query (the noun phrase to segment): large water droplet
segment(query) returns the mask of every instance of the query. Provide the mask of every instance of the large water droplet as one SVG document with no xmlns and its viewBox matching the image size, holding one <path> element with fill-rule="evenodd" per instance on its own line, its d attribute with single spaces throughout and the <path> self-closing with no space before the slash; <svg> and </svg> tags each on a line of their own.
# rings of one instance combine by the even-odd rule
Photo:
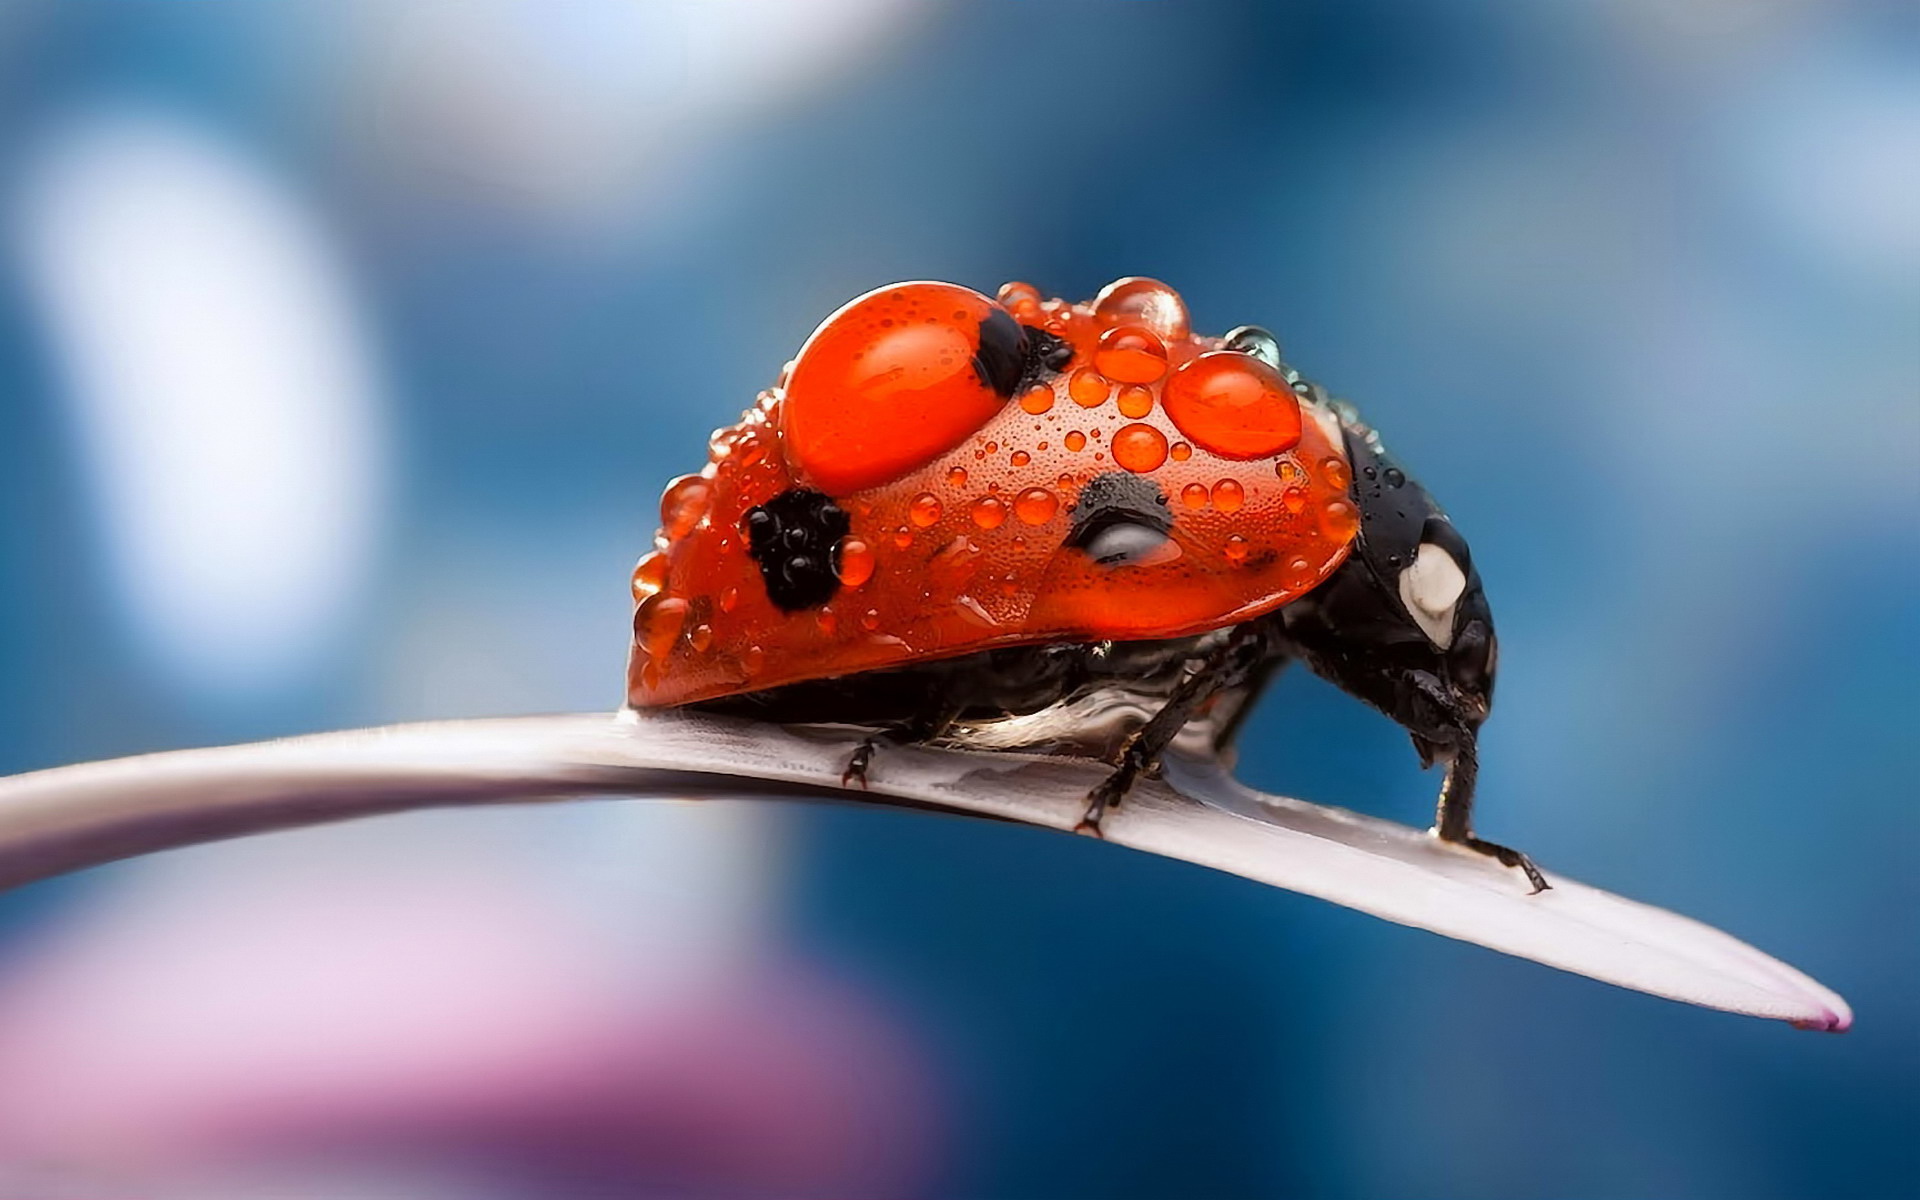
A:
<svg viewBox="0 0 1920 1200">
<path fill-rule="evenodd" d="M 1188 312 L 1178 293 L 1166 284 L 1146 277 L 1126 277 L 1110 283 L 1095 297 L 1094 312 L 1096 318 L 1107 324 L 1137 323 L 1151 330 L 1162 338 L 1172 341 L 1185 339 L 1190 333 Z"/>
<path fill-rule="evenodd" d="M 1041 488 L 1032 488 L 1021 492 L 1015 500 L 1014 511 L 1019 520 L 1028 525 L 1041 525 L 1051 520 L 1058 510 L 1058 498 L 1052 491 Z"/>
<path fill-rule="evenodd" d="M 970 516 L 974 524 L 983 529 L 994 529 L 1003 524 L 1006 518 L 1006 505 L 995 496 L 983 496 L 974 501 L 970 509 Z"/>
<path fill-rule="evenodd" d="M 671 651 L 683 627 L 688 610 L 687 600 L 657 593 L 644 602 L 637 611 L 634 624 L 636 639 L 650 657 L 657 660 L 666 657 Z"/>
<path fill-rule="evenodd" d="M 908 513 L 910 522 L 918 528 L 927 528 L 937 523 L 942 515 L 942 507 L 938 499 L 930 493 L 921 493 L 911 502 Z"/>
<path fill-rule="evenodd" d="M 1093 368 L 1080 368 L 1069 377 L 1068 390 L 1070 397 L 1080 406 L 1086 408 L 1098 407 L 1108 399 L 1112 385 Z"/>
<path fill-rule="evenodd" d="M 1301 415 L 1297 398 L 1277 371 L 1254 357 L 1230 351 L 1204 353 L 1182 365 L 1166 383 L 1160 403 L 1181 433 L 1198 445 L 1222 457 L 1239 460 L 1263 458 L 1289 450 L 1301 439 Z"/>
<path fill-rule="evenodd" d="M 1359 522 L 1358 515 L 1353 505 L 1342 499 L 1335 499 L 1328 502 L 1322 511 L 1320 521 L 1322 532 L 1328 539 L 1337 543 L 1344 543 L 1350 540 L 1358 530 Z"/>
<path fill-rule="evenodd" d="M 1142 423 L 1134 423 L 1123 427 L 1113 435 L 1111 446 L 1115 463 L 1134 473 L 1146 473 L 1158 469 L 1166 461 L 1168 446 L 1165 436 L 1153 426 Z"/>
<path fill-rule="evenodd" d="M 1237 512 L 1245 505 L 1245 492 L 1243 486 L 1236 480 L 1228 478 L 1217 481 L 1212 490 L 1212 501 L 1215 508 L 1223 512 Z"/>
<path fill-rule="evenodd" d="M 1118 394 L 1117 401 L 1120 412 L 1127 418 L 1137 420 L 1145 417 L 1151 413 L 1153 406 L 1153 394 L 1150 388 L 1137 384 L 1130 384 L 1121 388 Z"/>
<path fill-rule="evenodd" d="M 858 588 L 870 579 L 875 569 L 875 556 L 873 551 L 864 541 L 849 537 L 839 542 L 837 576 L 844 586 Z"/>
<path fill-rule="evenodd" d="M 631 587 L 635 602 L 644 600 L 659 591 L 665 584 L 668 575 L 669 561 L 664 553 L 653 551 L 645 555 L 637 562 L 632 576 Z"/>
<path fill-rule="evenodd" d="M 683 475 L 670 482 L 661 497 L 661 528 L 669 539 L 678 539 L 692 530 L 708 511 L 712 490 L 710 481 L 698 475 Z"/>
<path fill-rule="evenodd" d="M 1161 339 L 1148 329 L 1135 325 L 1121 325 L 1107 331 L 1101 336 L 1093 357 L 1094 368 L 1108 379 L 1124 383 L 1144 384 L 1153 382 L 1165 374 L 1167 367 L 1167 350 Z"/>
</svg>

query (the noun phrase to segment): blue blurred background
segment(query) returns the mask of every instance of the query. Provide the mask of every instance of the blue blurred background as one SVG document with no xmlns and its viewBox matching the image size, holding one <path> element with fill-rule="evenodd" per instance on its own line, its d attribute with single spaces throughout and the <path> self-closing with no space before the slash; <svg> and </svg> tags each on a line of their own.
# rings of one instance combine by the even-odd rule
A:
<svg viewBox="0 0 1920 1200">
<path fill-rule="evenodd" d="M 1484 746 L 1483 829 L 1560 871 L 1721 924 L 1839 988 L 1860 1013 L 1854 1033 L 1826 1038 L 1634 995 L 1188 866 L 1035 831 L 869 811 L 620 803 L 400 818 L 173 853 L 0 897 L 0 1194 L 231 1197 L 929 1196 L 934 1197 L 1852 1197 L 1920 1194 L 1920 818 L 1914 761 L 1920 714 L 1920 16 L 1910 4 L 1824 0 L 1296 0 L 1264 4 L 859 0 L 80 3 L 10 0 L 0 24 L 0 770 L 381 721 L 610 707 L 621 697 L 630 565 L 652 537 L 658 495 L 839 302 L 891 279 L 1022 280 L 1077 298 L 1126 273 L 1172 282 L 1204 330 L 1266 324 L 1308 374 L 1358 402 L 1469 535 L 1501 625 L 1503 678 Z M 1436 784 L 1388 722 L 1302 674 L 1285 678 L 1247 731 L 1242 773 L 1253 785 L 1420 823 Z"/>
</svg>

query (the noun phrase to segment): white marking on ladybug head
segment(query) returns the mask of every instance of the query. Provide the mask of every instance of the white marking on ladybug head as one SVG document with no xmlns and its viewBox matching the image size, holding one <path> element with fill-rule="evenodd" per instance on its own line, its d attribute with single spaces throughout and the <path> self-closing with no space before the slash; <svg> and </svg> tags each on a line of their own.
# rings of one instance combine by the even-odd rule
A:
<svg viewBox="0 0 1920 1200">
<path fill-rule="evenodd" d="M 1467 586 L 1467 579 L 1461 567 L 1445 549 L 1433 543 L 1423 543 L 1418 548 L 1414 561 L 1399 577 L 1399 594 L 1406 609 L 1423 632 L 1434 645 L 1444 651 L 1452 642 L 1455 609 Z"/>
</svg>

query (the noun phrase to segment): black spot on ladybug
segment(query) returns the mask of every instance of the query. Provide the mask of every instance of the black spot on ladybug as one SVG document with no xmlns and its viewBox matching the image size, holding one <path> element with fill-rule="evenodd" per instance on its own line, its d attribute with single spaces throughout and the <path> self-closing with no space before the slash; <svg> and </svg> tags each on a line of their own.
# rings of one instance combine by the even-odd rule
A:
<svg viewBox="0 0 1920 1200">
<path fill-rule="evenodd" d="M 978 349 L 973 359 L 973 366 L 980 380 L 1004 399 L 1012 397 L 1019 386 L 1026 369 L 1028 338 L 1026 330 L 1005 311 L 996 307 L 981 321 L 978 336 Z"/>
<path fill-rule="evenodd" d="M 1151 479 L 1128 472 L 1108 472 L 1092 478 L 1082 490 L 1069 514 L 1073 523 L 1063 544 L 1087 554 L 1104 565 L 1120 565 L 1144 556 L 1165 541 L 1172 524 L 1166 496 Z"/>
<path fill-rule="evenodd" d="M 1020 325 L 1004 310 L 996 309 L 980 322 L 978 348 L 973 360 L 974 371 L 983 383 L 1005 399 L 1037 384 L 1048 382 L 1072 359 L 1072 347 L 1067 342 L 1040 328 Z"/>
<path fill-rule="evenodd" d="M 1041 383 L 1048 382 L 1071 361 L 1073 350 L 1070 344 L 1046 330 L 1030 326 L 1022 326 L 1028 340 L 1021 384 L 1023 389 Z"/>
<path fill-rule="evenodd" d="M 750 553 L 759 569 L 770 600 L 783 611 L 792 612 L 819 606 L 831 598 L 840 586 L 835 567 L 838 544 L 850 531 L 850 517 L 825 494 L 811 489 L 793 488 L 748 511 L 742 523 Z"/>
</svg>

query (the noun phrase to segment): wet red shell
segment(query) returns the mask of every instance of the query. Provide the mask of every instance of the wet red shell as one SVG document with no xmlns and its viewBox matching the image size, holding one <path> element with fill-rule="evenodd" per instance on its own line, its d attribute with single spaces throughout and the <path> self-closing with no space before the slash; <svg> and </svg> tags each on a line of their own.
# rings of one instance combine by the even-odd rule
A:
<svg viewBox="0 0 1920 1200">
<path fill-rule="evenodd" d="M 882 288 L 847 305 L 816 330 L 784 378 L 732 427 L 715 433 L 707 467 L 671 483 L 662 501 L 660 536 L 634 571 L 635 629 L 628 698 L 636 706 L 668 705 L 1010 645 L 1180 637 L 1249 620 L 1313 589 L 1345 558 L 1357 529 L 1343 448 L 1272 367 L 1189 332 L 1185 306 L 1171 287 L 1132 278 L 1111 284 L 1091 306 L 1044 300 L 1024 283 L 1002 287 L 997 301 L 949 284 L 918 283 Z M 785 613 L 770 600 L 741 526 L 747 511 L 798 485 L 827 492 L 852 521 L 836 553 L 840 589 L 821 607 Z M 1119 471 L 1151 480 L 1168 500 L 1169 543 L 1135 565 L 1105 566 L 1064 545 L 1080 490 L 1098 475 Z M 1021 324 L 1048 331 L 1072 347 L 1072 359 L 1050 381 L 1003 399 L 973 366 L 981 321 L 999 306 Z"/>
</svg>

